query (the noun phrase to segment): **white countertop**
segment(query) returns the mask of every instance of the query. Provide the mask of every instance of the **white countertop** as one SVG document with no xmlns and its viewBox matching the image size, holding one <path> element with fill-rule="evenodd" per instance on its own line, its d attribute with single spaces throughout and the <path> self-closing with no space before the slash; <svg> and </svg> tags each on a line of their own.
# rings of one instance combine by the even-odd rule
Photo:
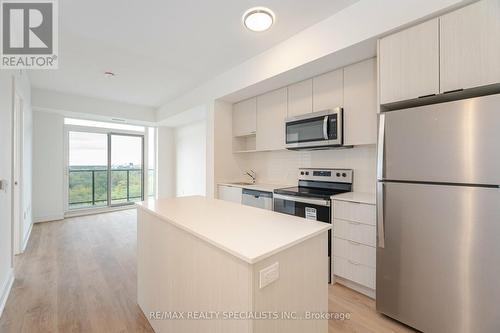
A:
<svg viewBox="0 0 500 333">
<path fill-rule="evenodd" d="M 184 230 L 237 257 L 251 264 L 255 263 L 274 254 L 330 229 L 330 224 L 312 221 L 293 216 L 216 199 L 209 199 L 199 196 L 193 196 L 168 199 L 150 200 L 137 204 L 139 208 L 147 211 L 167 222 L 171 223 Z"/>
<path fill-rule="evenodd" d="M 337 200 L 354 202 L 375 205 L 376 203 L 376 195 L 372 193 L 358 192 L 347 192 L 345 193 L 339 194 L 331 196 L 332 201 L 333 200 Z"/>
<path fill-rule="evenodd" d="M 260 183 L 245 185 L 247 184 L 236 184 L 229 182 L 223 182 L 225 183 L 221 183 L 217 184 L 220 185 L 236 187 L 247 189 L 263 191 L 268 192 L 272 192 L 276 189 L 281 188 L 296 186 L 296 185 L 274 184 L 268 184 Z"/>
</svg>

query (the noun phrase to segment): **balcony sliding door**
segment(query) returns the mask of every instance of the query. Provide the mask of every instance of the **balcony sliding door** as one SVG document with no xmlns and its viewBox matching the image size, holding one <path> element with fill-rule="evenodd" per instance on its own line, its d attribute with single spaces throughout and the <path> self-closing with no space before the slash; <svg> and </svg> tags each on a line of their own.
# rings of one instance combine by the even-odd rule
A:
<svg viewBox="0 0 500 333">
<path fill-rule="evenodd" d="M 115 134 L 110 134 L 110 189 L 111 205 L 117 205 L 129 203 L 142 200 L 143 196 L 143 136 Z"/>
<path fill-rule="evenodd" d="M 69 165 L 68 176 L 69 180 L 68 203 L 69 209 L 100 207 L 108 205 L 108 134 L 72 131 L 69 134 Z"/>
<path fill-rule="evenodd" d="M 90 132 L 69 130 L 68 135 L 68 208 L 72 210 L 77 209 L 123 205 L 143 200 L 144 194 L 144 152 L 144 135 Z"/>
</svg>

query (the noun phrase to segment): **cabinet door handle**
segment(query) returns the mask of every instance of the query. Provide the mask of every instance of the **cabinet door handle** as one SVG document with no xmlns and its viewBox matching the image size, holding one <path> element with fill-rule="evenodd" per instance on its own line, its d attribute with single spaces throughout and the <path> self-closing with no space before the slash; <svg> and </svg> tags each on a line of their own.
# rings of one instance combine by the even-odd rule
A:
<svg viewBox="0 0 500 333">
<path fill-rule="evenodd" d="M 362 223 L 349 221 L 349 224 L 354 225 L 359 225 Z"/>
<path fill-rule="evenodd" d="M 454 93 L 455 92 L 459 92 L 465 90 L 462 88 L 458 89 L 457 89 L 446 91 L 442 94 Z"/>
<path fill-rule="evenodd" d="M 418 98 L 424 98 L 429 97 L 436 96 L 435 92 L 434 94 L 430 94 L 426 95 L 418 96 Z"/>
<path fill-rule="evenodd" d="M 361 244 L 350 240 L 349 239 L 349 243 L 355 246 L 359 246 Z"/>
<path fill-rule="evenodd" d="M 362 264 L 355 262 L 351 260 L 348 260 L 348 261 L 350 264 L 358 266 Z"/>
</svg>

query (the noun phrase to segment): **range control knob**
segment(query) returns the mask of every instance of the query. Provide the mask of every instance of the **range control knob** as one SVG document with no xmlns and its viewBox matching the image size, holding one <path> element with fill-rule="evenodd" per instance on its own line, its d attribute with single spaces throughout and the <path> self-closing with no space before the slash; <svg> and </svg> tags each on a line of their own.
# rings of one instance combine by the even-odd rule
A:
<svg viewBox="0 0 500 333">
<path fill-rule="evenodd" d="M 346 173 L 342 173 L 342 177 L 346 177 L 347 176 Z"/>
<path fill-rule="evenodd" d="M 340 173 L 336 173 L 336 176 L 339 177 L 342 175 Z"/>
<path fill-rule="evenodd" d="M 309 175 L 309 172 L 306 171 L 305 174 L 308 175 Z"/>
<path fill-rule="evenodd" d="M 299 173 L 302 175 L 304 175 L 304 172 L 302 171 Z"/>
</svg>

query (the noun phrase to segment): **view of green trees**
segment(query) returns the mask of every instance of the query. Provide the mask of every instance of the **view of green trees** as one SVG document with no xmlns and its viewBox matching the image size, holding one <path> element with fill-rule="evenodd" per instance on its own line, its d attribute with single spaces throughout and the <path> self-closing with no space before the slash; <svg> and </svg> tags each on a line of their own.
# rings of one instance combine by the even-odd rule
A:
<svg viewBox="0 0 500 333">
<path fill-rule="evenodd" d="M 107 205 L 108 181 L 107 168 L 100 166 L 71 166 L 69 170 L 69 205 L 72 209 Z M 126 169 L 122 168 L 111 169 L 111 203 L 116 204 L 129 202 L 140 201 L 142 196 L 142 168 L 134 166 Z"/>
</svg>

